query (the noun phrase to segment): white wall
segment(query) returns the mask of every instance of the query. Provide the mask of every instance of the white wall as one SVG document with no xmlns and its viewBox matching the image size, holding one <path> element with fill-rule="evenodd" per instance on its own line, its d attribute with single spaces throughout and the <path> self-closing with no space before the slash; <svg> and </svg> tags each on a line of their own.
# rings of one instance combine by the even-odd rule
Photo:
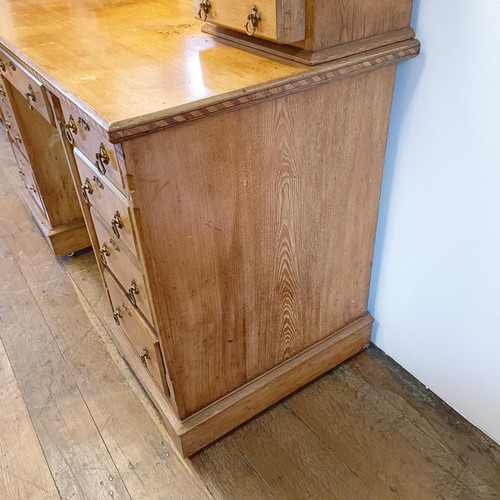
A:
<svg viewBox="0 0 500 500">
<path fill-rule="evenodd" d="M 369 307 L 375 318 L 374 341 L 378 346 L 464 416 L 500 443 L 500 0 L 414 0 L 413 26 L 422 45 L 421 56 L 402 63 L 398 68 L 381 202 Z"/>
</svg>

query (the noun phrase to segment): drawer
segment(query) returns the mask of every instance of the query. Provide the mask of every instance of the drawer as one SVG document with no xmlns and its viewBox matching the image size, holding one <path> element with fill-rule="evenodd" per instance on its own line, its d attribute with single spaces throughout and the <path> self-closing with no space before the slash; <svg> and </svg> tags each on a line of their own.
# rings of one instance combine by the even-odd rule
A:
<svg viewBox="0 0 500 500">
<path fill-rule="evenodd" d="M 91 214 L 99 244 L 99 253 L 103 262 L 115 276 L 126 291 L 129 303 L 140 310 L 149 323 L 153 325 L 152 315 L 144 280 L 143 273 L 138 264 L 134 262 L 121 245 L 107 229 L 100 218 L 95 211 L 91 209 Z"/>
<path fill-rule="evenodd" d="M 193 0 L 194 13 L 196 17 L 205 21 L 254 36 L 285 44 L 301 41 L 305 39 L 305 0 L 265 0 L 255 1 L 215 0 Z"/>
<path fill-rule="evenodd" d="M 140 358 L 143 364 L 147 369 L 162 391 L 168 394 L 165 378 L 165 371 L 158 341 L 154 333 L 131 306 L 118 284 L 109 272 L 106 269 L 104 273 L 105 280 L 109 293 L 113 310 L 113 316 L 115 321 L 121 328 Z"/>
<path fill-rule="evenodd" d="M 5 87 L 3 83 L 0 78 L 0 108 L 1 106 L 2 110 L 6 107 L 11 108 L 11 106 L 8 97 L 6 93 Z"/>
<path fill-rule="evenodd" d="M 91 165 L 79 150 L 74 149 L 74 154 L 81 181 L 81 190 L 85 201 L 95 208 L 116 239 L 123 243 L 136 258 L 139 259 L 134 237 L 134 233 L 130 216 L 129 203 L 126 197 L 104 178 L 104 176 L 100 175 L 95 167 Z"/>
<path fill-rule="evenodd" d="M 30 74 L 22 67 L 8 56 L 4 52 L 0 51 L 0 70 L 3 77 L 25 97 L 25 104 L 29 109 L 38 111 L 45 119 L 53 125 L 55 125 L 52 109 L 49 103 L 46 89 L 39 80 Z"/>
<path fill-rule="evenodd" d="M 28 157 L 23 140 L 22 140 L 17 122 L 11 108 L 5 105 L 1 105 L 4 114 L 5 120 L 5 125 L 9 135 L 11 139 L 12 144 L 18 148 L 26 158 Z"/>
<path fill-rule="evenodd" d="M 101 131 L 92 124 L 85 116 L 82 112 L 72 108 L 61 100 L 61 106 L 64 117 L 64 134 L 67 141 L 81 152 L 97 169 L 102 175 L 109 179 L 113 184 L 121 190 L 125 192 L 125 186 L 114 146 L 105 138 Z"/>
<path fill-rule="evenodd" d="M 42 212 L 46 215 L 46 210 L 35 179 L 30 165 L 23 155 L 14 147 L 13 150 L 18 166 L 18 171 L 19 175 L 25 186 L 38 206 Z"/>
</svg>

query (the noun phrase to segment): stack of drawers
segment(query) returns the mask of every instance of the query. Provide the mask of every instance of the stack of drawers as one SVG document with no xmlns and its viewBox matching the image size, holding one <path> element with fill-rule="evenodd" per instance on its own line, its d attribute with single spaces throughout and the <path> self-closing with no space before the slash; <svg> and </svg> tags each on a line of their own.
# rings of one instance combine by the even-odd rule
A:
<svg viewBox="0 0 500 500">
<path fill-rule="evenodd" d="M 32 199 L 35 203 L 35 207 L 46 217 L 48 215 L 29 160 L 29 156 L 9 98 L 5 86 L 0 81 L 0 107 L 5 120 L 5 125 L 12 148 L 18 164 L 18 173 Z M 35 79 L 7 57 L 3 56 L 0 60 L 0 69 L 3 79 L 7 80 L 16 90 L 26 97 L 26 106 L 35 109 L 51 123 L 54 123 L 51 110 L 47 103 L 45 90 L 41 83 Z"/>
<path fill-rule="evenodd" d="M 61 102 L 62 113 L 64 118 L 64 134 L 67 141 L 72 148 L 78 177 L 75 182 L 80 185 L 82 203 L 87 205 L 87 224 L 95 233 L 94 249 L 102 264 L 103 275 L 110 297 L 114 320 L 127 338 L 151 376 L 163 392 L 168 394 L 164 365 L 157 335 L 153 327 L 154 319 L 147 288 L 130 197 L 121 163 L 119 151 L 82 112 Z"/>
</svg>

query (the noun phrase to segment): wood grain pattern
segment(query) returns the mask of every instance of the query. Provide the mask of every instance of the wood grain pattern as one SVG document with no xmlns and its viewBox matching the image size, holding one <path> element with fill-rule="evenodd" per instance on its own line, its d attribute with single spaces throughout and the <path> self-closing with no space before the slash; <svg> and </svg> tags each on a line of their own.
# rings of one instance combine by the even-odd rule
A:
<svg viewBox="0 0 500 500">
<path fill-rule="evenodd" d="M 261 0 L 256 4 L 260 18 L 256 29 L 252 36 L 259 38 L 269 39 L 281 43 L 290 43 L 303 40 L 305 35 L 305 0 Z M 210 9 L 205 21 L 228 27 L 246 34 L 245 26 L 247 22 L 247 17 L 253 7 L 253 3 L 237 2 L 230 0 L 211 0 Z M 193 8 L 195 16 L 199 19 L 200 0 L 193 0 Z M 249 31 L 254 29 L 250 26 Z"/>
<path fill-rule="evenodd" d="M 31 69 L 35 76 L 59 96 L 65 96 L 90 116 L 106 130 L 113 124 L 125 121 L 129 124 L 155 120 L 165 114 L 165 110 L 181 106 L 189 106 L 198 101 L 233 92 L 244 94 L 243 89 L 302 72 L 304 68 L 296 64 L 241 51 L 200 33 L 201 23 L 193 18 L 191 3 L 187 0 L 148 0 L 137 2 L 126 0 L 104 0 L 100 2 L 83 2 L 73 9 L 65 0 L 0 0 L 0 46 Z"/>
<path fill-rule="evenodd" d="M 316 51 L 370 37 L 399 30 L 409 26 L 412 7 L 412 0 L 313 0 L 306 0 L 306 37 L 304 48 L 310 51 Z"/>
<path fill-rule="evenodd" d="M 366 303 L 386 132 L 395 66 L 319 86 L 303 92 L 171 129 L 167 132 L 124 142 L 125 155 L 131 176 L 134 206 L 139 209 L 145 242 L 144 261 L 155 311 L 162 311 L 158 326 L 181 417 L 187 416 L 275 366 L 366 313 Z M 321 116 L 321 128 L 315 126 Z"/>
</svg>

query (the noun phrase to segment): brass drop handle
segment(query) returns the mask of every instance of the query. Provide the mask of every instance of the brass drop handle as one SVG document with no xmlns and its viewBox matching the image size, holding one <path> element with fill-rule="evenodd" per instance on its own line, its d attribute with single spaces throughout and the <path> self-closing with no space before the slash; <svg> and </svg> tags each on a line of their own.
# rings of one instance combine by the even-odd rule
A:
<svg viewBox="0 0 500 500">
<path fill-rule="evenodd" d="M 133 280 L 130 285 L 130 286 L 127 291 L 127 295 L 130 301 L 134 307 L 137 307 L 137 303 L 135 295 L 139 295 L 141 293 L 140 292 L 135 281 L 136 280 Z"/>
<path fill-rule="evenodd" d="M 70 115 L 68 121 L 64 126 L 65 135 L 67 140 L 68 140 L 69 144 L 73 145 L 74 143 L 74 138 L 73 136 L 77 134 L 77 127 L 72 115 Z"/>
<path fill-rule="evenodd" d="M 16 71 L 17 69 L 17 68 L 13 62 L 12 61 L 8 61 L 8 63 L 7 63 L 9 67 L 10 67 L 12 71 Z"/>
<path fill-rule="evenodd" d="M 120 318 L 122 318 L 121 312 L 120 308 L 115 308 L 113 311 L 113 316 L 114 320 L 117 325 L 120 325 Z"/>
<path fill-rule="evenodd" d="M 29 109 L 32 110 L 34 109 L 33 104 L 34 103 L 36 102 L 36 95 L 35 95 L 32 87 L 30 83 L 28 86 L 28 91 L 25 95 L 28 105 Z"/>
<path fill-rule="evenodd" d="M 26 175 L 22 169 L 20 167 L 18 170 L 18 173 L 21 179 L 24 181 L 25 175 Z"/>
<path fill-rule="evenodd" d="M 104 186 L 101 180 L 95 175 L 93 176 L 93 180 L 97 187 L 101 189 L 104 189 Z"/>
<path fill-rule="evenodd" d="M 7 120 L 6 119 L 4 123 L 5 125 L 5 129 L 6 127 L 7 131 L 10 131 L 12 127 L 11 126 L 10 122 Z"/>
<path fill-rule="evenodd" d="M 14 142 L 16 142 L 16 144 L 21 145 L 23 141 L 22 140 L 19 135 L 16 135 L 15 139 L 14 137 Z"/>
<path fill-rule="evenodd" d="M 255 32 L 261 19 L 261 17 L 259 13 L 256 5 L 254 5 L 252 11 L 248 14 L 247 19 L 247 21 L 244 27 L 248 35 L 252 36 Z"/>
<path fill-rule="evenodd" d="M 4 62 L 1 59 L 0 61 L 0 68 L 2 72 L 5 72 L 6 71 L 6 67 Z"/>
<path fill-rule="evenodd" d="M 37 192 L 35 188 L 33 186 L 29 186 L 28 189 L 32 194 L 35 194 Z"/>
<path fill-rule="evenodd" d="M 111 256 L 110 255 L 109 249 L 106 244 L 104 244 L 100 247 L 99 251 L 100 257 L 104 265 L 107 265 L 107 257 Z"/>
<path fill-rule="evenodd" d="M 147 347 L 143 347 L 142 354 L 139 356 L 143 364 L 147 367 L 147 363 L 146 360 L 151 358 L 148 351 Z"/>
<path fill-rule="evenodd" d="M 206 21 L 211 7 L 210 0 L 202 0 L 202 1 L 199 6 L 198 17 L 204 21 Z"/>
<path fill-rule="evenodd" d="M 96 166 L 98 170 L 101 175 L 105 175 L 106 173 L 106 168 L 105 166 L 109 164 L 110 158 L 103 143 L 101 143 L 98 151 L 96 154 Z"/>
<path fill-rule="evenodd" d="M 81 187 L 82 196 L 83 196 L 85 203 L 90 204 L 90 202 L 88 196 L 89 194 L 92 195 L 94 191 L 94 190 L 90 181 L 87 176 L 84 183 Z"/>
<path fill-rule="evenodd" d="M 112 229 L 117 239 L 120 239 L 120 236 L 119 229 L 123 229 L 124 226 L 123 221 L 121 217 L 119 212 L 117 211 L 114 215 L 114 216 L 111 222 Z"/>
</svg>

